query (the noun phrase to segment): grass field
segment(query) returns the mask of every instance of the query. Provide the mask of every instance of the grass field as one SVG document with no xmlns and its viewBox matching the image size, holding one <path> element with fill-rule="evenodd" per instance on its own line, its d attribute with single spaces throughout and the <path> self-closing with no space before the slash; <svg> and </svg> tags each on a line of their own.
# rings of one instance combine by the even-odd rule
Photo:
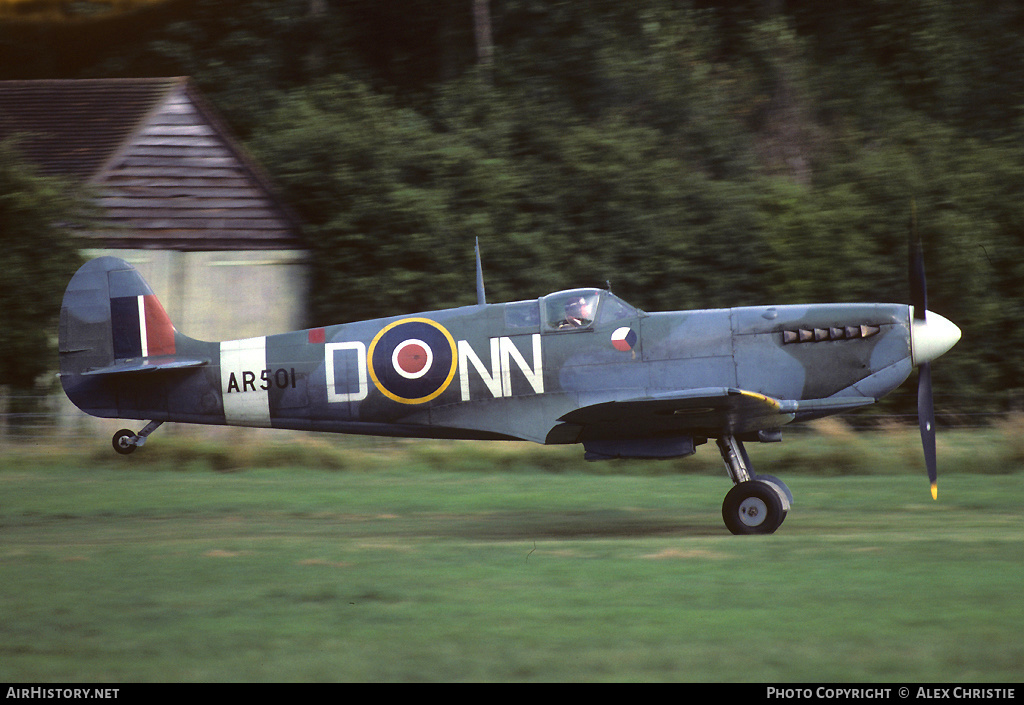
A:
<svg viewBox="0 0 1024 705">
<path fill-rule="evenodd" d="M 402 681 L 1019 682 L 1024 672 L 1024 527 L 1019 435 L 1012 429 L 942 435 L 939 502 L 931 501 L 912 432 L 850 435 L 830 429 L 751 450 L 755 462 L 787 481 L 797 500 L 780 532 L 770 537 L 732 537 L 721 524 L 720 505 L 729 484 L 713 446 L 684 461 L 650 464 L 583 464 L 578 450 L 499 444 L 366 441 L 317 437 L 196 441 L 186 434 L 158 436 L 131 458 L 115 457 L 103 437 L 94 446 L 51 450 L 9 446 L 0 457 L 0 676 L 6 682 L 287 681 Z"/>
</svg>

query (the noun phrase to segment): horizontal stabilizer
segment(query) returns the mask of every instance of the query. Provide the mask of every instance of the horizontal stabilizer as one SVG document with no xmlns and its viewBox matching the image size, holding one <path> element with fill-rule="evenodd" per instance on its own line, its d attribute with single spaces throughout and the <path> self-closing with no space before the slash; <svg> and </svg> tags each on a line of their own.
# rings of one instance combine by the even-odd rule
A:
<svg viewBox="0 0 1024 705">
<path fill-rule="evenodd" d="M 206 359 L 184 358 L 161 356 L 134 358 L 117 361 L 112 365 L 82 372 L 82 376 L 90 376 L 124 374 L 146 373 L 191 368 L 207 365 L 210 361 Z"/>
</svg>

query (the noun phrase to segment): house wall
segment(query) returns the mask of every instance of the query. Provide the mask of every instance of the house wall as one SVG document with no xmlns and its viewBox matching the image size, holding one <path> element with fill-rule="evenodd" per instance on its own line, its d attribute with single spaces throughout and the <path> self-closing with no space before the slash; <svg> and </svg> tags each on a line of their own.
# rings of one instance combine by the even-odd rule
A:
<svg viewBox="0 0 1024 705">
<path fill-rule="evenodd" d="M 88 256 L 112 255 L 126 260 L 140 269 L 181 333 L 197 339 L 215 341 L 270 335 L 306 327 L 309 286 L 308 253 L 303 250 L 297 220 L 275 196 L 265 175 L 231 136 L 226 126 L 186 77 L 156 78 L 0 81 L 0 136 L 28 132 L 29 157 L 48 174 L 58 174 L 89 185 L 104 213 L 82 237 L 95 246 L 84 253 Z M 109 422 L 84 416 L 59 395 L 70 414 L 60 413 L 61 425 L 71 430 Z M 3 407 L 0 399 L 0 436 L 3 431 Z"/>
<path fill-rule="evenodd" d="M 307 253 L 297 250 L 280 250 L 189 252 L 166 250 L 92 249 L 85 253 L 87 257 L 110 255 L 123 259 L 137 268 L 153 289 L 179 332 L 196 339 L 215 341 L 270 335 L 304 328 L 308 325 L 305 303 L 308 299 L 308 276 Z"/>
</svg>

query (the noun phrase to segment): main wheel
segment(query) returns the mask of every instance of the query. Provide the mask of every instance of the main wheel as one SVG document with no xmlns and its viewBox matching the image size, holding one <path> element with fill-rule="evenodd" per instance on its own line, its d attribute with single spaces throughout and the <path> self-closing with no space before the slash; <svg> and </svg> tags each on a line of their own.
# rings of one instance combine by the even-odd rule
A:
<svg viewBox="0 0 1024 705">
<path fill-rule="evenodd" d="M 126 429 L 122 429 L 115 433 L 112 439 L 112 445 L 115 451 L 123 455 L 128 455 L 135 451 L 137 447 L 132 440 L 136 435 L 133 431 Z"/>
<path fill-rule="evenodd" d="M 739 535 L 764 534 L 774 533 L 782 523 L 786 515 L 783 505 L 783 501 L 778 490 L 770 484 L 756 480 L 738 483 L 727 494 L 723 503 L 722 511 L 724 522 L 731 533 Z"/>
</svg>

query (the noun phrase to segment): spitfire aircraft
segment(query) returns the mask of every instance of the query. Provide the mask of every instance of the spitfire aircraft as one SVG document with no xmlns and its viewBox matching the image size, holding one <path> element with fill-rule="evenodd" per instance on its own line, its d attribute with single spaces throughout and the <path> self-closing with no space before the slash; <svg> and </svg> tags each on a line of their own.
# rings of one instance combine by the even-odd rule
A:
<svg viewBox="0 0 1024 705">
<path fill-rule="evenodd" d="M 587 459 L 680 457 L 694 454 L 696 446 L 714 438 L 733 484 L 723 503 L 724 524 L 735 534 L 771 534 L 781 525 L 794 497 L 780 479 L 754 472 L 743 443 L 780 441 L 783 426 L 868 406 L 902 384 L 915 366 L 919 368 L 919 412 L 926 464 L 935 497 L 936 461 L 930 363 L 958 342 L 960 329 L 927 307 L 921 249 L 912 241 L 910 262 L 912 305 L 890 303 L 785 305 L 646 313 L 604 289 L 579 288 L 508 303 L 486 303 L 477 249 L 477 305 L 315 328 L 270 336 L 220 342 L 199 342 L 177 331 L 149 285 L 130 264 L 110 256 L 87 261 L 70 281 L 64 296 L 59 325 L 60 377 L 65 393 L 80 409 L 94 416 L 150 421 L 141 431 L 121 430 L 113 438 L 113 448 L 124 455 L 137 450 L 164 421 L 423 438 L 525 440 L 546 444 L 582 444 Z"/>
</svg>

